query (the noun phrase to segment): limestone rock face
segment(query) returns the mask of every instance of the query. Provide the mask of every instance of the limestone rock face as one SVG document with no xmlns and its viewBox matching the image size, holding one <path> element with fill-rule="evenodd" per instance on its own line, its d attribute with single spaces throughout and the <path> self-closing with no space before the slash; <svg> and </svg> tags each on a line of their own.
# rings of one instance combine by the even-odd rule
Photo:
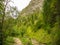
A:
<svg viewBox="0 0 60 45">
<path fill-rule="evenodd" d="M 31 0 L 30 4 L 24 9 L 21 11 L 21 15 L 26 15 L 31 14 L 36 11 L 38 10 L 42 11 L 43 4 L 44 0 Z"/>
</svg>

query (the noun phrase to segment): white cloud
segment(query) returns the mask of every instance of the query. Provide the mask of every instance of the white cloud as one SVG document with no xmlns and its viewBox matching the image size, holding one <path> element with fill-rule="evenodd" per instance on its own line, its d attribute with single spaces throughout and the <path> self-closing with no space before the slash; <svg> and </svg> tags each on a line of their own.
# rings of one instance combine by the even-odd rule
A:
<svg viewBox="0 0 60 45">
<path fill-rule="evenodd" d="M 10 3 L 11 6 L 16 6 L 18 9 L 20 11 L 28 5 L 31 0 L 11 0 L 15 3 L 13 4 L 14 3 Z"/>
</svg>

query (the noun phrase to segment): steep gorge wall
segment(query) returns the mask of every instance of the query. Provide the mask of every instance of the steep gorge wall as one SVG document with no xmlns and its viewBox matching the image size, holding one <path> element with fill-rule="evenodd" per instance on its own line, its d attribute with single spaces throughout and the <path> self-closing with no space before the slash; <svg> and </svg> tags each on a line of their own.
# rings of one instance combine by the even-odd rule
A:
<svg viewBox="0 0 60 45">
<path fill-rule="evenodd" d="M 21 11 L 21 15 L 26 15 L 31 14 L 36 11 L 38 10 L 42 11 L 43 4 L 44 0 L 31 0 L 30 4 L 24 9 Z"/>
</svg>

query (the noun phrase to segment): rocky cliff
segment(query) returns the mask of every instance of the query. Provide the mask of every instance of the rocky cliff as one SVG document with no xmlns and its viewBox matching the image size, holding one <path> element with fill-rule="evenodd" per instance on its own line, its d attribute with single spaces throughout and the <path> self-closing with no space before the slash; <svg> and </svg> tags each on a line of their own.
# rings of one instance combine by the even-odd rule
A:
<svg viewBox="0 0 60 45">
<path fill-rule="evenodd" d="M 43 4 L 44 0 L 31 0 L 30 4 L 24 9 L 21 11 L 21 15 L 26 15 L 31 14 L 36 11 L 38 10 L 42 11 Z"/>
</svg>

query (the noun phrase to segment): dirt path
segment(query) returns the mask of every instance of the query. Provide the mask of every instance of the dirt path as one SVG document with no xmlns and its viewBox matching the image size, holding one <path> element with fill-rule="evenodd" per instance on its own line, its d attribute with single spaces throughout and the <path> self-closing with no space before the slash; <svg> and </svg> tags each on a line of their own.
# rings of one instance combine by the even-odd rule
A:
<svg viewBox="0 0 60 45">
<path fill-rule="evenodd" d="M 20 39 L 15 37 L 13 38 L 14 42 L 14 45 L 23 45 Z M 36 40 L 35 39 L 31 39 L 33 45 L 46 45 L 42 43 L 40 43 Z"/>
<path fill-rule="evenodd" d="M 38 41 L 34 39 L 31 39 L 33 45 L 39 45 Z"/>
<path fill-rule="evenodd" d="M 35 39 L 31 39 L 33 45 L 47 45 L 43 43 L 40 43 L 36 40 Z"/>
<path fill-rule="evenodd" d="M 22 45 L 22 43 L 20 39 L 15 37 L 13 38 L 14 40 L 14 45 Z"/>
</svg>

